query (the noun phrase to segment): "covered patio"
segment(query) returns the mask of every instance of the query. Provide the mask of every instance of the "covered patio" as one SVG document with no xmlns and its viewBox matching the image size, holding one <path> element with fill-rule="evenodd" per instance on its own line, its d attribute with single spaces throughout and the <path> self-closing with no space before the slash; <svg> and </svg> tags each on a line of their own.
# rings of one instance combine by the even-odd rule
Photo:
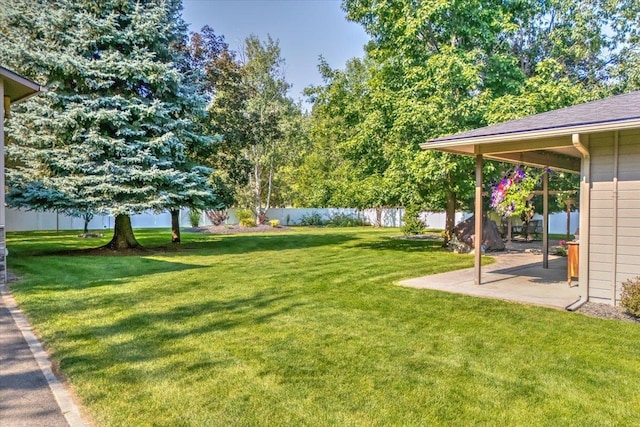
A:
<svg viewBox="0 0 640 427">
<path fill-rule="evenodd" d="M 401 281 L 400 286 L 435 290 L 486 298 L 491 298 L 562 309 L 568 309 L 581 298 L 578 286 L 567 287 L 567 258 L 553 255 L 549 255 L 548 268 L 543 268 L 542 264 L 541 241 L 526 244 L 526 249 L 522 244 L 516 243 L 509 246 L 512 250 L 508 250 L 503 253 L 491 253 L 490 256 L 495 256 L 496 263 L 485 266 L 482 271 L 482 286 L 476 286 L 474 279 L 474 268 L 444 273 Z"/>
<path fill-rule="evenodd" d="M 617 305 L 621 295 L 621 283 L 626 279 L 640 275 L 640 263 L 636 262 L 640 246 L 640 141 L 640 91 L 637 91 L 531 116 L 432 140 L 420 145 L 424 149 L 431 149 L 475 157 L 475 234 L 482 237 L 483 215 L 483 166 L 486 159 L 564 171 L 579 174 L 580 238 L 578 254 L 578 300 L 571 308 L 576 308 L 588 301 Z M 481 251 L 475 251 L 475 268 L 464 276 L 458 272 L 460 290 L 469 279 L 476 288 L 484 288 L 497 282 L 513 273 L 512 282 L 535 284 L 535 277 L 543 278 L 550 274 L 554 263 L 560 265 L 549 253 L 548 222 L 549 207 L 548 174 L 543 174 L 543 226 L 542 257 L 536 262 L 541 271 L 526 279 L 529 269 L 510 266 L 499 273 L 500 265 L 488 266 L 483 276 Z M 566 264 L 564 274 L 558 276 L 558 280 L 566 280 Z M 475 289 L 473 293 L 480 294 L 488 291 Z"/>
</svg>

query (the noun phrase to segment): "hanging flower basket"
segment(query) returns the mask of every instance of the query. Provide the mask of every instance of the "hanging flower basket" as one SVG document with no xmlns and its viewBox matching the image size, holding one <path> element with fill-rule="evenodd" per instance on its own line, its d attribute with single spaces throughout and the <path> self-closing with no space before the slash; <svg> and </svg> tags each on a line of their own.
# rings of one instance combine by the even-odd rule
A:
<svg viewBox="0 0 640 427">
<path fill-rule="evenodd" d="M 494 210 L 504 217 L 513 216 L 531 218 L 534 212 L 534 207 L 532 200 L 535 187 L 539 183 L 543 173 L 548 173 L 548 169 L 540 173 L 535 173 L 530 170 L 526 170 L 522 168 L 515 168 L 514 170 L 506 174 L 496 183 L 493 186 L 491 194 L 491 205 Z"/>
</svg>

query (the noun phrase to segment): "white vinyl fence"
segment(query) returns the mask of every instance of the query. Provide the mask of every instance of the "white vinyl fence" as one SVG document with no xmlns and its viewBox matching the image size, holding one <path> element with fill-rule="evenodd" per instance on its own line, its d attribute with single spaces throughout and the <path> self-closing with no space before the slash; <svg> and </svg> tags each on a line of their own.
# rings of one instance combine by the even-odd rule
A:
<svg viewBox="0 0 640 427">
<path fill-rule="evenodd" d="M 298 225 L 305 215 L 319 214 L 324 220 L 328 220 L 333 216 L 339 214 L 348 215 L 362 219 L 369 224 L 384 227 L 401 227 L 404 208 L 392 208 L 359 210 L 350 208 L 323 208 L 319 209 L 303 208 L 278 208 L 268 210 L 268 219 L 278 219 L 282 225 Z M 6 231 L 55 230 L 82 230 L 84 226 L 84 219 L 51 212 L 24 211 L 7 207 L 6 212 Z M 169 228 L 171 224 L 171 217 L 169 211 L 157 214 L 149 213 L 135 215 L 131 217 L 133 228 Z M 445 213 L 422 212 L 421 217 L 429 228 L 440 229 L 445 229 Z M 89 224 L 89 230 L 109 230 L 113 228 L 115 218 L 108 216 L 96 215 Z M 557 213 L 550 215 L 550 233 L 562 234 L 566 232 L 566 213 Z M 578 227 L 579 212 L 572 212 L 570 218 L 572 235 Z M 185 209 L 181 212 L 180 223 L 182 227 L 190 227 L 189 218 L 189 211 Z M 228 209 L 229 218 L 225 223 L 230 225 L 238 223 L 235 209 Z M 456 223 L 470 217 L 470 213 L 458 212 L 456 216 Z M 212 224 L 203 212 L 201 216 L 200 226 L 207 226 Z M 541 216 L 534 216 L 534 219 L 541 219 Z"/>
</svg>

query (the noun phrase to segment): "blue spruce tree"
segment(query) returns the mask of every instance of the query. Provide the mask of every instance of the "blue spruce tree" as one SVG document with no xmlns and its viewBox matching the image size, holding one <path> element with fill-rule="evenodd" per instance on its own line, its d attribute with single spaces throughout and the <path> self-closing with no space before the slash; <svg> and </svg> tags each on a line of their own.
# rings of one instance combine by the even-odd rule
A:
<svg viewBox="0 0 640 427">
<path fill-rule="evenodd" d="M 181 18 L 181 2 L 177 0 L 108 0 L 97 2 L 90 0 L 9 0 L 0 13 L 0 63 L 46 84 L 49 91 L 17 108 L 7 125 L 10 142 L 7 148 L 10 165 L 7 180 L 9 187 L 8 202 L 14 206 L 40 210 L 54 210 L 75 215 L 107 213 L 115 217 L 114 236 L 105 247 L 116 250 L 139 247 L 131 226 L 130 215 L 148 210 L 177 212 L 180 207 L 187 206 L 202 209 L 217 206 L 215 191 L 209 180 L 211 170 L 192 161 L 192 155 L 213 142 L 199 131 L 198 118 L 202 114 L 205 100 L 194 83 L 196 70 L 185 67 L 183 57 L 187 28 Z"/>
</svg>

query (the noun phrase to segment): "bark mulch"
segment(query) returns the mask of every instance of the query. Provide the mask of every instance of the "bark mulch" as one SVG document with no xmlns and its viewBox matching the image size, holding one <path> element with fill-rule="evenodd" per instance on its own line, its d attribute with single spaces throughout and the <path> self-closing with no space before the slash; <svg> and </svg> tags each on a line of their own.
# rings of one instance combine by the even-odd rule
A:
<svg viewBox="0 0 640 427">
<path fill-rule="evenodd" d="M 269 225 L 260 225 L 253 227 L 244 227 L 237 225 L 222 225 L 218 226 L 212 226 L 192 228 L 187 228 L 183 231 L 190 232 L 198 232 L 212 234 L 226 234 L 249 233 L 281 232 L 290 230 L 290 228 L 285 226 L 273 227 Z"/>
</svg>

